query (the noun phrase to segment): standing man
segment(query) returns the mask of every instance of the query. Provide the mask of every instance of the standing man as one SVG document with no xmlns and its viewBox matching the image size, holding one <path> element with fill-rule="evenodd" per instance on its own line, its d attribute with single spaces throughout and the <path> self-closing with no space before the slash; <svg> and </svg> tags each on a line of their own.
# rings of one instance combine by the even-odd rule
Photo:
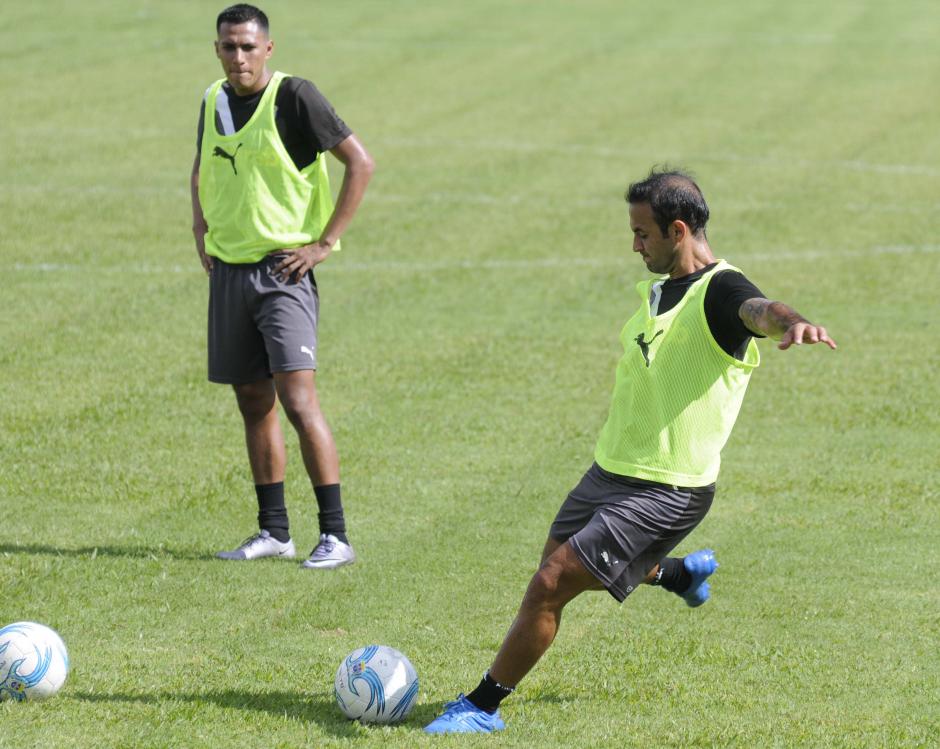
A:
<svg viewBox="0 0 940 749">
<path fill-rule="evenodd" d="M 310 81 L 267 69 L 273 49 L 267 16 L 255 6 L 238 3 L 218 15 L 215 48 L 225 76 L 207 89 L 200 114 L 197 152 L 191 176 L 194 237 L 199 258 L 210 279 L 208 340 L 210 381 L 231 384 L 244 422 L 248 455 L 257 495 L 259 531 L 233 550 L 217 553 L 219 558 L 235 560 L 296 556 L 284 500 L 285 446 L 277 409 L 279 399 L 298 436 L 303 459 L 318 503 L 320 538 L 303 567 L 329 570 L 356 561 L 347 536 L 340 490 L 339 462 L 333 437 L 319 406 L 315 382 L 319 301 L 313 268 L 328 258 L 355 214 L 375 166 L 364 147 Z M 325 161 L 329 151 L 346 167 L 334 211 Z"/>
<path fill-rule="evenodd" d="M 620 603 L 641 583 L 663 586 L 694 607 L 704 604 L 710 595 L 707 579 L 718 566 L 712 550 L 699 550 L 682 559 L 666 557 L 704 518 L 713 500 L 721 453 L 736 420 L 751 372 L 760 362 L 753 336 L 779 338 L 778 348 L 820 343 L 837 348 L 824 329 L 809 322 L 789 306 L 768 299 L 734 267 L 713 256 L 704 230 L 710 213 L 696 182 L 681 172 L 653 170 L 647 179 L 631 185 L 627 193 L 634 249 L 657 278 L 639 283 L 640 307 L 621 331 L 624 354 L 618 365 L 609 416 L 596 445 L 594 463 L 562 505 L 550 529 L 539 569 L 532 577 L 518 613 L 494 661 L 475 690 L 447 704 L 443 713 L 425 728 L 429 733 L 488 732 L 504 728 L 497 708 L 546 651 L 556 635 L 564 606 L 583 591 L 605 589 Z"/>
</svg>

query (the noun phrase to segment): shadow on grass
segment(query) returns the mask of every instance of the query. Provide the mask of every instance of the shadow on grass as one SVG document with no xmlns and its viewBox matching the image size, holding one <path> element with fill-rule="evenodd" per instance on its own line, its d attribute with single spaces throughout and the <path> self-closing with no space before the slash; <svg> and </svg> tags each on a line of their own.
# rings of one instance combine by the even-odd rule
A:
<svg viewBox="0 0 940 749">
<path fill-rule="evenodd" d="M 207 560 L 216 560 L 213 553 L 202 553 L 191 550 L 175 550 L 161 545 L 154 548 L 146 547 L 102 545 L 94 545 L 75 548 L 65 548 L 41 544 L 18 544 L 0 543 L 0 553 L 45 555 L 94 558 L 99 557 L 119 557 L 157 560 L 164 559 L 171 560 L 175 559 L 196 561 Z"/>
<path fill-rule="evenodd" d="M 106 694 L 74 692 L 67 694 L 70 698 L 86 702 L 117 703 L 135 703 L 158 705 L 173 702 L 183 702 L 198 705 L 212 704 L 227 709 L 250 710 L 266 712 L 276 717 L 284 717 L 316 724 L 333 735 L 347 737 L 360 736 L 364 727 L 344 717 L 339 711 L 332 697 L 327 697 L 282 691 L 258 692 L 234 689 L 191 693 L 175 693 Z M 395 731 L 407 731 L 420 730 L 442 710 L 444 702 L 417 705 L 404 723 L 387 727 Z"/>
</svg>

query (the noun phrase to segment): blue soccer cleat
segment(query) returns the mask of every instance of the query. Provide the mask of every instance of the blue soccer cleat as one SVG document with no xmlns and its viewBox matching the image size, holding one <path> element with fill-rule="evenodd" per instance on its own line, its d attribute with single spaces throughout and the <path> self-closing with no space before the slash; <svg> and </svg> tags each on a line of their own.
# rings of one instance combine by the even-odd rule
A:
<svg viewBox="0 0 940 749">
<path fill-rule="evenodd" d="M 692 577 L 692 581 L 688 589 L 680 595 L 690 607 L 698 607 L 705 603 L 710 597 L 710 587 L 706 579 L 715 572 L 719 566 L 711 549 L 703 549 L 690 554 L 683 559 L 683 565 L 685 569 Z"/>
<path fill-rule="evenodd" d="M 487 733 L 504 729 L 505 725 L 499 714 L 498 710 L 492 714 L 478 707 L 468 700 L 464 695 L 460 693 L 456 700 L 445 704 L 443 713 L 424 728 L 425 732 L 433 734 L 452 733 Z"/>
</svg>

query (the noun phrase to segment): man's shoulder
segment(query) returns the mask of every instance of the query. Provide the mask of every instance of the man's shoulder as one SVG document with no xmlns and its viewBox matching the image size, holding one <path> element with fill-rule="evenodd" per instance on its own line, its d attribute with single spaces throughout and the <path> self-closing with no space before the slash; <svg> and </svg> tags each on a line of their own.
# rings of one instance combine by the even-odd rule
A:
<svg viewBox="0 0 940 749">
<path fill-rule="evenodd" d="M 714 284 L 725 284 L 734 283 L 745 277 L 743 271 L 735 267 L 726 267 L 722 268 L 718 268 L 714 274 L 711 282 Z"/>
<path fill-rule="evenodd" d="M 717 291 L 721 290 L 730 291 L 744 287 L 751 288 L 756 287 L 753 283 L 744 273 L 740 268 L 724 263 L 724 267 L 719 267 L 714 274 L 709 284 L 710 290 Z"/>
<path fill-rule="evenodd" d="M 278 98 L 285 97 L 303 98 L 317 92 L 317 88 L 311 80 L 293 75 L 286 74 L 280 84 L 278 91 Z"/>
<path fill-rule="evenodd" d="M 739 269 L 733 266 L 722 268 L 714 274 L 708 286 L 704 301 L 706 316 L 711 318 L 720 313 L 725 313 L 737 324 L 739 307 L 745 302 L 750 299 L 764 296 L 763 292 Z"/>
<path fill-rule="evenodd" d="M 223 85 L 226 81 L 225 77 L 213 81 L 207 86 L 204 92 L 202 99 L 203 103 L 207 99 L 209 95 L 212 91 L 214 87 Z"/>
</svg>

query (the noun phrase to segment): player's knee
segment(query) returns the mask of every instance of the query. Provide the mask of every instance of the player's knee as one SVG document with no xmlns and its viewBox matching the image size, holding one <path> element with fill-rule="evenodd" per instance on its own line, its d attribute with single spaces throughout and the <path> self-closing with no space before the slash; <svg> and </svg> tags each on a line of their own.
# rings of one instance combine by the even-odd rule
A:
<svg viewBox="0 0 940 749">
<path fill-rule="evenodd" d="M 558 597 L 560 586 L 560 570 L 553 565 L 543 564 L 532 577 L 525 597 L 532 605 L 552 605 Z"/>
<path fill-rule="evenodd" d="M 312 428 L 320 417 L 317 401 L 303 393 L 285 393 L 281 398 L 281 402 L 288 419 L 293 426 L 298 429 Z"/>
<path fill-rule="evenodd" d="M 256 420 L 262 418 L 268 414 L 276 403 L 274 388 L 267 384 L 250 383 L 250 384 L 234 386 L 238 407 L 244 418 Z"/>
</svg>

